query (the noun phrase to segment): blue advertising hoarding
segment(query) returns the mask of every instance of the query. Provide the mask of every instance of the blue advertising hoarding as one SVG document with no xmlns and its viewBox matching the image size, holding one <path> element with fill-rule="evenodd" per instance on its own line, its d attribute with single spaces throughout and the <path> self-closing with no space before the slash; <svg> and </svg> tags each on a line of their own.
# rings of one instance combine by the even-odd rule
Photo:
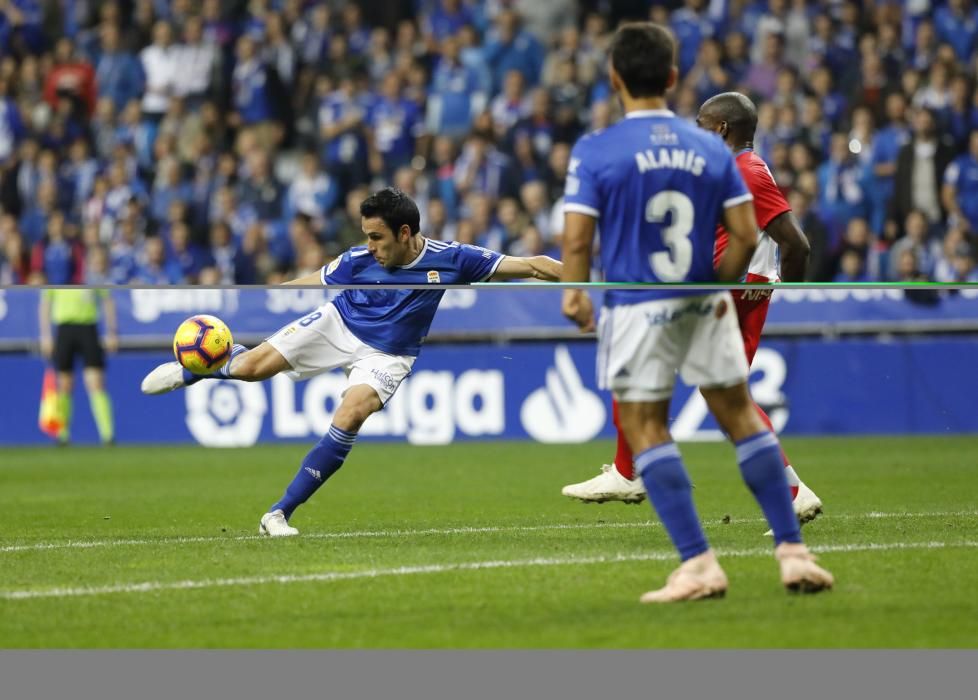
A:
<svg viewBox="0 0 978 700">
<path fill-rule="evenodd" d="M 804 338 L 766 341 L 754 361 L 752 391 L 756 400 L 767 407 L 777 428 L 790 435 L 953 433 L 978 432 L 978 374 L 973 367 L 978 353 L 978 336 L 934 338 L 854 339 L 827 340 Z M 384 412 L 371 417 L 361 433 L 364 439 L 400 440 L 415 444 L 445 444 L 454 440 L 531 439 L 543 442 L 579 442 L 613 435 L 609 398 L 596 390 L 594 376 L 595 345 L 592 341 L 443 345 L 425 348 L 413 371 Z M 143 396 L 138 388 L 143 374 L 167 357 L 161 352 L 130 352 L 111 357 L 106 381 L 115 406 L 119 443 L 196 443 L 213 446 L 243 446 L 272 441 L 313 442 L 326 431 L 346 381 L 341 373 L 327 373 L 298 384 L 283 376 L 258 384 L 205 380 L 187 390 L 160 396 Z M 0 370 L 6 398 L 0 405 L 0 445 L 49 443 L 36 424 L 44 364 L 36 355 L 0 354 Z M 680 440 L 722 439 L 697 392 L 679 385 L 673 405 L 673 433 Z M 97 439 L 82 387 L 76 391 L 73 442 L 94 443 Z"/>
<path fill-rule="evenodd" d="M 321 289 L 264 288 L 260 289 L 151 288 L 112 290 L 119 315 L 119 327 L 123 340 L 152 340 L 164 345 L 182 319 L 196 313 L 210 313 L 222 317 L 238 338 L 254 340 L 268 335 L 281 326 L 323 304 L 336 291 Z M 895 326 L 933 330 L 947 328 L 978 330 L 978 287 L 944 295 L 934 304 L 913 303 L 898 289 L 780 289 L 774 294 L 765 331 L 768 336 L 783 333 L 854 332 Z M 462 338 L 468 335 L 500 335 L 543 338 L 556 335 L 574 335 L 574 328 L 560 315 L 560 289 L 543 288 L 472 288 L 447 290 L 431 330 L 432 337 Z M 0 348 L 20 347 L 36 343 L 38 332 L 38 289 L 17 288 L 0 290 Z"/>
</svg>

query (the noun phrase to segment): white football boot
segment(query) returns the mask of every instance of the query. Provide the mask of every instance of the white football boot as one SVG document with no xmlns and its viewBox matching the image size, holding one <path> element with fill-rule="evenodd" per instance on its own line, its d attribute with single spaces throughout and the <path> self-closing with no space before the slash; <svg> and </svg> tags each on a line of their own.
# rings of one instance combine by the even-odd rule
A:
<svg viewBox="0 0 978 700">
<path fill-rule="evenodd" d="M 144 394 L 154 395 L 167 393 L 186 385 L 184 378 L 184 368 L 176 361 L 160 364 L 142 379 L 141 389 Z"/>
<path fill-rule="evenodd" d="M 814 492 L 802 482 L 799 482 L 798 491 L 793 501 L 793 507 L 800 524 L 804 524 L 814 520 L 822 513 L 822 502 Z"/>
<path fill-rule="evenodd" d="M 798 491 L 792 502 L 793 509 L 801 526 L 816 519 L 822 512 L 822 502 L 814 492 L 802 482 L 799 482 Z M 773 536 L 773 531 L 769 530 L 764 534 L 767 536 Z"/>
<path fill-rule="evenodd" d="M 645 593 L 640 599 L 640 603 L 666 603 L 724 597 L 729 582 L 712 549 L 685 561 L 668 577 L 666 585 L 661 589 Z"/>
<path fill-rule="evenodd" d="M 586 503 L 602 503 L 608 501 L 618 501 L 633 504 L 642 502 L 646 497 L 645 487 L 640 477 L 629 480 L 622 476 L 614 466 L 606 464 L 601 466 L 601 472 L 598 476 L 583 482 L 564 486 L 561 492 L 564 496 L 578 499 Z"/>
<path fill-rule="evenodd" d="M 259 534 L 271 537 L 284 537 L 295 536 L 299 534 L 299 530 L 293 527 L 289 526 L 282 510 L 278 509 L 267 513 L 262 516 L 259 527 Z"/>
<path fill-rule="evenodd" d="M 784 543 L 780 544 L 775 550 L 775 556 L 779 563 L 782 583 L 789 592 L 814 593 L 833 588 L 834 578 L 830 572 L 815 564 L 815 557 L 803 543 Z"/>
</svg>

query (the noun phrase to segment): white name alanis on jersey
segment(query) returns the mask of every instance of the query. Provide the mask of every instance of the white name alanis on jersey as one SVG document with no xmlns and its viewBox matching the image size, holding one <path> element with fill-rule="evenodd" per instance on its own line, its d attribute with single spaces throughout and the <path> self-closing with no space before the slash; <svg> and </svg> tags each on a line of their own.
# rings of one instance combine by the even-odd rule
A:
<svg viewBox="0 0 978 700">
<path fill-rule="evenodd" d="M 635 158 L 640 173 L 644 173 L 650 170 L 663 169 L 672 169 L 688 171 L 695 176 L 701 175 L 706 163 L 705 158 L 692 150 L 661 148 L 657 150 L 649 149 L 635 153 Z"/>
</svg>

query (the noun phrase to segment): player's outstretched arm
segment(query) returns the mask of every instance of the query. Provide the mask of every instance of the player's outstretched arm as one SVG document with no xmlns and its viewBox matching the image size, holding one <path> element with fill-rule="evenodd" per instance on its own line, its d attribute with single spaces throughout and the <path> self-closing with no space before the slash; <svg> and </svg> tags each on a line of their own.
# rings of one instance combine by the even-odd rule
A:
<svg viewBox="0 0 978 700">
<path fill-rule="evenodd" d="M 800 282 L 804 281 L 808 265 L 811 247 L 808 240 L 793 212 L 787 211 L 774 218 L 764 230 L 779 247 L 781 264 L 781 279 L 786 282 Z"/>
<path fill-rule="evenodd" d="M 523 279 L 532 278 L 547 281 L 555 282 L 560 280 L 563 266 L 561 262 L 547 256 L 540 255 L 531 257 L 519 257 L 505 256 L 500 263 L 492 277 L 493 280 Z"/>
<path fill-rule="evenodd" d="M 317 286 L 322 286 L 323 284 L 321 275 L 322 271 L 320 270 L 296 279 L 285 282 L 282 285 L 294 285 Z"/>
<path fill-rule="evenodd" d="M 723 223 L 729 235 L 727 247 L 717 267 L 716 273 L 719 281 L 724 282 L 737 282 L 742 278 L 757 247 L 757 227 L 753 201 L 747 201 L 724 209 Z"/>
<path fill-rule="evenodd" d="M 568 211 L 565 216 L 562 256 L 564 263 L 561 282 L 590 282 L 591 255 L 597 220 L 592 216 L 578 212 Z M 593 308 L 590 298 L 583 289 L 565 289 L 562 301 L 562 313 L 569 319 L 576 323 L 582 332 L 592 332 L 595 327 Z"/>
</svg>

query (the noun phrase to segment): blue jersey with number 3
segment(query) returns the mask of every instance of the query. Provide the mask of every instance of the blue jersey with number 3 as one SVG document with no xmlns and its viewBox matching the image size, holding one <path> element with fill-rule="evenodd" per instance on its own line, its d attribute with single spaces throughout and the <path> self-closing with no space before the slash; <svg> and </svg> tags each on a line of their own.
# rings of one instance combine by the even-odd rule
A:
<svg viewBox="0 0 978 700">
<path fill-rule="evenodd" d="M 717 224 L 721 222 L 724 209 L 753 199 L 743 181 L 731 152 L 718 136 L 680 118 L 665 109 L 629 113 L 626 118 L 607 129 L 581 137 L 572 151 L 565 188 L 564 211 L 582 213 L 599 219 L 601 260 L 607 282 L 711 282 L 716 280 L 712 262 Z M 605 304 L 611 306 L 702 293 L 672 285 L 637 291 L 611 290 L 606 295 Z"/>
<path fill-rule="evenodd" d="M 478 246 L 425 239 L 423 248 L 416 259 L 406 266 L 388 269 L 378 263 L 365 246 L 353 247 L 321 270 L 321 281 L 327 285 L 454 285 L 485 281 L 494 274 L 504 256 Z M 332 302 L 350 331 L 365 344 L 388 354 L 417 356 L 445 290 L 434 288 L 429 290 L 405 289 L 374 290 L 366 289 L 345 289 Z"/>
</svg>

